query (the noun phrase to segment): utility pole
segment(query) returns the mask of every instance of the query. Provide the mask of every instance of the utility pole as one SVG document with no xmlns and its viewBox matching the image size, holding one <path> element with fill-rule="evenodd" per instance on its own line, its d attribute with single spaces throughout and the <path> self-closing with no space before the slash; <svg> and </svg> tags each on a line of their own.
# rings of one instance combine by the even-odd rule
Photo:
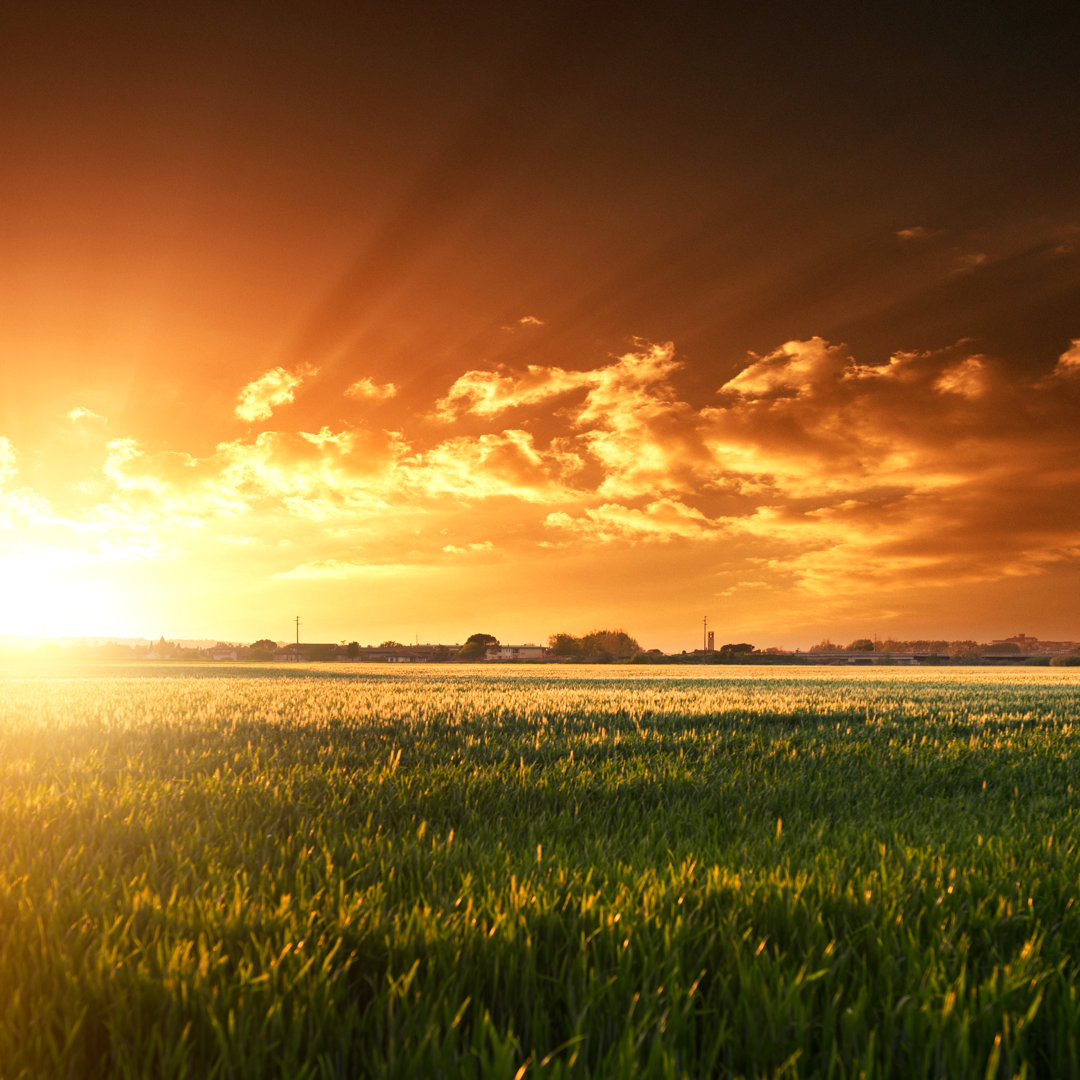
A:
<svg viewBox="0 0 1080 1080">
<path fill-rule="evenodd" d="M 707 651 L 708 643 L 708 616 L 706 615 L 703 619 L 703 651 Z"/>
<path fill-rule="evenodd" d="M 299 646 L 300 642 L 300 624 L 301 620 L 299 615 L 295 617 L 296 631 L 296 645 Z"/>
</svg>

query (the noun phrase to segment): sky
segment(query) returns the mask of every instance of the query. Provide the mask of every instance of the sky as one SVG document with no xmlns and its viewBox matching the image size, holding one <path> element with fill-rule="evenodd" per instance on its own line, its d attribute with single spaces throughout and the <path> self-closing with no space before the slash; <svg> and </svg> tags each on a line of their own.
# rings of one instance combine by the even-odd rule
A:
<svg viewBox="0 0 1080 1080">
<path fill-rule="evenodd" d="M 718 640 L 793 647 L 864 637 L 1080 639 L 1080 98 L 1074 77 L 1080 15 L 1075 4 L 591 3 L 81 5 L 13 2 L 0 21 L 0 634 L 291 640 L 299 614 L 303 641 L 458 641 L 482 631 L 514 644 L 616 626 L 663 650 L 699 647 L 705 615 Z"/>
</svg>

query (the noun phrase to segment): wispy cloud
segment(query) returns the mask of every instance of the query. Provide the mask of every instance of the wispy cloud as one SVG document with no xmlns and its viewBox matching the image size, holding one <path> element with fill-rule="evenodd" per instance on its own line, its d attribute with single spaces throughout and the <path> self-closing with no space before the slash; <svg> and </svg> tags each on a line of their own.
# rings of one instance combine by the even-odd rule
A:
<svg viewBox="0 0 1080 1080">
<path fill-rule="evenodd" d="M 522 328 L 541 327 L 547 324 L 544 319 L 531 315 L 526 315 L 519 318 L 514 324 L 502 326 L 502 330 L 507 331 L 514 331 Z"/>
<path fill-rule="evenodd" d="M 399 564 L 351 561 L 342 559 L 332 558 L 300 564 L 273 576 L 280 579 L 323 580 L 364 579 L 380 579 L 414 575 L 420 567 L 413 564 Z"/>
<path fill-rule="evenodd" d="M 969 273 L 987 264 L 989 260 L 989 256 L 983 252 L 970 252 L 957 255 L 953 267 L 954 273 L 959 274 Z"/>
<path fill-rule="evenodd" d="M 100 424 L 106 422 L 106 418 L 85 407 L 80 406 L 72 409 L 66 414 L 66 418 L 77 424 L 82 423 Z"/>
<path fill-rule="evenodd" d="M 929 228 L 925 226 L 918 225 L 901 229 L 896 232 L 896 237 L 903 242 L 913 242 L 930 240 L 943 234 L 944 230 Z"/>
<path fill-rule="evenodd" d="M 377 401 L 390 399 L 396 396 L 398 392 L 397 386 L 393 382 L 381 383 L 376 383 L 369 377 L 364 377 L 352 383 L 345 391 L 346 396 L 361 400 L 372 400 Z"/>
<path fill-rule="evenodd" d="M 552 528 L 575 534 L 578 538 L 601 543 L 625 541 L 666 542 L 677 539 L 692 540 L 714 539 L 722 529 L 718 524 L 709 520 L 703 513 L 675 499 L 668 498 L 650 502 L 639 508 L 615 503 L 606 503 L 594 508 L 589 506 L 578 517 L 559 511 L 548 515 L 544 524 Z"/>
</svg>

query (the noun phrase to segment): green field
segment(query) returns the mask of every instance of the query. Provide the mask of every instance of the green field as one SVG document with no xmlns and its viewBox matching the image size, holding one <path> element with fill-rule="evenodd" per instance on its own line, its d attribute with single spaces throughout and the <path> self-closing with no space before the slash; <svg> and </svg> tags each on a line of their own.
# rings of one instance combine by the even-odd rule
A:
<svg viewBox="0 0 1080 1080">
<path fill-rule="evenodd" d="M 150 664 L 0 671 L 0 1077 L 343 1077 L 1080 1076 L 1080 753 L 1080 672 L 1068 669 L 713 669 L 701 675 L 652 669 L 193 665 Z"/>
</svg>

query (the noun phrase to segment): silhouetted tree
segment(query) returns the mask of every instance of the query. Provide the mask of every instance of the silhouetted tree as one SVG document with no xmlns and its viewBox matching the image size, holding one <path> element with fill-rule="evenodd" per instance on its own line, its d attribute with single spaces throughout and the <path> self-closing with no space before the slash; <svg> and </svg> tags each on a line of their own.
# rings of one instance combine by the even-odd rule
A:
<svg viewBox="0 0 1080 1080">
<path fill-rule="evenodd" d="M 551 635 L 548 642 L 548 651 L 553 655 L 571 658 L 586 658 L 594 661 L 609 662 L 614 658 L 623 659 L 629 658 L 642 651 L 636 639 L 619 628 L 618 630 L 596 630 L 579 638 L 567 633 L 559 633 Z"/>
<path fill-rule="evenodd" d="M 489 646 L 496 646 L 500 643 L 495 636 L 485 633 L 474 633 L 468 637 L 464 645 L 457 654 L 457 659 L 476 660 L 485 658 Z"/>
<path fill-rule="evenodd" d="M 728 655 L 745 654 L 753 653 L 755 651 L 754 646 L 750 643 L 743 642 L 741 643 L 727 643 L 721 646 L 720 653 Z"/>
<path fill-rule="evenodd" d="M 277 649 L 277 643 L 269 639 L 264 638 L 252 643 L 248 650 L 248 659 L 257 661 L 273 659 L 273 656 Z"/>
<path fill-rule="evenodd" d="M 566 633 L 557 633 L 549 636 L 548 643 L 548 651 L 551 655 L 566 657 L 576 657 L 582 655 L 581 641 L 573 635 Z"/>
</svg>

